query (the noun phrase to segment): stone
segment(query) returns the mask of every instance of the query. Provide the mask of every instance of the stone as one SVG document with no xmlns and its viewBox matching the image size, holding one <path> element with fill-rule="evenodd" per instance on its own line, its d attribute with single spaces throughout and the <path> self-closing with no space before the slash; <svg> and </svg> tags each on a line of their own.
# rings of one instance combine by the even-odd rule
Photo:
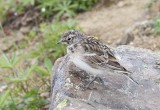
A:
<svg viewBox="0 0 160 110">
<path fill-rule="evenodd" d="M 101 75 L 100 74 L 100 79 L 98 79 L 92 83 L 88 89 L 84 90 L 82 85 L 88 79 L 89 75 L 84 71 L 80 70 L 74 65 L 69 61 L 69 55 L 63 56 L 65 57 L 60 58 L 55 62 L 53 70 L 53 75 L 51 81 L 51 97 L 50 110 L 159 110 L 160 108 L 160 68 L 157 67 L 160 61 L 160 54 L 145 49 L 128 46 L 120 46 L 114 49 L 114 53 L 118 60 L 121 65 L 125 67 L 128 71 L 133 72 L 131 76 L 138 84 L 132 81 L 130 78 L 123 74 L 116 72 L 117 71 L 110 73 L 109 71 Z"/>
<path fill-rule="evenodd" d="M 153 26 L 154 28 L 154 22 L 151 20 L 144 20 L 146 21 L 141 21 L 136 23 L 128 28 L 125 32 L 123 37 L 115 44 L 120 45 L 125 45 L 129 44 L 135 40 L 135 39 L 140 38 L 142 42 L 143 40 L 144 42 L 145 37 L 149 37 L 153 36 L 154 31 Z"/>
</svg>

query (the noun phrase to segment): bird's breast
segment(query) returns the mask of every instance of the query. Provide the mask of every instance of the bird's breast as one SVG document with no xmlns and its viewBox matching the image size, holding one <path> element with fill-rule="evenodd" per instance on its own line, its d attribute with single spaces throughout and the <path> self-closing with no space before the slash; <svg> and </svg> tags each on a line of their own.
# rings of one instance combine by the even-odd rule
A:
<svg viewBox="0 0 160 110">
<path fill-rule="evenodd" d="M 75 55 L 71 58 L 73 63 L 79 68 L 91 74 L 97 75 L 95 74 L 100 74 L 102 71 L 96 68 L 91 67 L 88 63 L 85 62 L 85 59 L 83 59 L 83 55 Z"/>
</svg>

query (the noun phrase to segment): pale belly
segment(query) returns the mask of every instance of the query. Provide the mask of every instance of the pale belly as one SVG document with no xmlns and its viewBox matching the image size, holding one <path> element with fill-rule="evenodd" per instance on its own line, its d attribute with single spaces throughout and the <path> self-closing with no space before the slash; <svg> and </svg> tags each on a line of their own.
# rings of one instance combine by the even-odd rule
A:
<svg viewBox="0 0 160 110">
<path fill-rule="evenodd" d="M 71 58 L 71 59 L 74 64 L 79 68 L 85 71 L 90 74 L 97 75 L 102 73 L 102 70 L 94 68 L 89 65 L 85 62 L 83 61 L 83 57 L 79 55 L 77 55 Z"/>
</svg>

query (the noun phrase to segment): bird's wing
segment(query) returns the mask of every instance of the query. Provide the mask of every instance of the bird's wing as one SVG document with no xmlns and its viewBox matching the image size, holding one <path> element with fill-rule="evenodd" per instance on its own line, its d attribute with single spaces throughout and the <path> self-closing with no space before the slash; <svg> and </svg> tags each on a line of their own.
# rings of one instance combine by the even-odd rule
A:
<svg viewBox="0 0 160 110">
<path fill-rule="evenodd" d="M 107 55 L 107 57 L 104 55 L 90 54 L 85 54 L 83 58 L 84 59 L 84 63 L 85 62 L 89 65 L 94 68 L 100 68 L 98 67 L 103 68 L 107 68 L 108 67 L 114 70 L 125 71 L 127 70 L 119 64 L 116 60 L 117 59 L 112 59 L 114 58 L 110 59 Z"/>
<path fill-rule="evenodd" d="M 111 48 L 106 45 L 104 45 L 101 41 L 96 39 L 93 37 L 85 37 L 82 41 L 81 40 L 82 44 L 86 51 L 93 53 L 95 53 L 99 55 L 111 56 L 114 57 L 114 55 L 112 51 L 111 52 Z"/>
<path fill-rule="evenodd" d="M 117 71 L 121 72 L 126 75 L 134 82 L 139 85 L 140 84 L 136 81 L 130 76 L 132 73 L 128 71 L 116 61 L 114 60 L 109 59 L 104 56 L 105 55 L 100 56 L 95 54 L 90 55 L 88 54 L 89 55 L 84 55 L 83 59 L 84 61 L 85 62 L 90 66 L 93 68 L 97 69 L 104 68 L 104 69 L 109 67 L 110 68 L 113 70 L 117 70 Z"/>
<path fill-rule="evenodd" d="M 117 60 L 112 51 L 111 48 L 106 45 L 105 45 L 98 40 L 93 38 L 94 37 L 89 37 L 87 38 L 87 37 L 83 39 L 85 40 L 82 40 L 82 45 L 86 51 L 87 52 L 94 53 L 94 55 L 87 55 L 83 58 L 86 60 L 83 60 L 91 66 L 91 67 L 95 68 L 104 67 L 102 68 L 108 67 L 112 69 L 113 70 L 117 70 L 123 72 L 123 74 L 127 75 L 132 81 L 138 84 L 134 79 L 130 76 L 132 73 L 128 71 L 122 66 L 120 64 Z"/>
<path fill-rule="evenodd" d="M 113 69 L 117 70 L 121 70 L 126 71 L 126 69 L 119 64 L 116 58 L 109 47 L 105 45 L 100 41 L 92 37 L 87 37 L 83 39 L 81 45 L 82 43 L 82 45 L 86 51 L 87 52 L 91 53 L 95 53 L 95 55 L 90 55 L 86 56 L 86 57 L 91 64 L 94 63 L 100 65 L 107 66 Z"/>
</svg>

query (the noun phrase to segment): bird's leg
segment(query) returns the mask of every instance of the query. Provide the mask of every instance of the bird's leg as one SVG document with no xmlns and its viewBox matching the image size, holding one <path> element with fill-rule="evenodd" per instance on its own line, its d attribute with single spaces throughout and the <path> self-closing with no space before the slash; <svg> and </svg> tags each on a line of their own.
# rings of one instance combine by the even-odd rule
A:
<svg viewBox="0 0 160 110">
<path fill-rule="evenodd" d="M 92 82 L 93 83 L 97 78 L 97 76 L 92 76 L 94 77 L 90 76 L 89 81 L 85 86 L 84 84 L 83 90 L 84 90 L 88 89 Z"/>
<path fill-rule="evenodd" d="M 88 88 L 92 82 L 93 83 L 97 78 L 97 76 L 93 76 L 93 78 L 90 77 L 90 81 L 89 82 L 86 86 Z"/>
</svg>

